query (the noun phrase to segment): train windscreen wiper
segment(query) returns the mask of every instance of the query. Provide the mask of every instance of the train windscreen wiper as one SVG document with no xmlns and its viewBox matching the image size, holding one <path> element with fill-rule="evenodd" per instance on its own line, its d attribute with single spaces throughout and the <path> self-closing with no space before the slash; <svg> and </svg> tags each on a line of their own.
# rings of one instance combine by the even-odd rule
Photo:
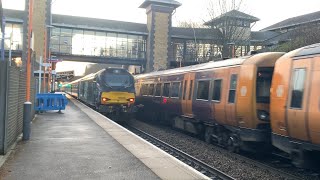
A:
<svg viewBox="0 0 320 180">
<path fill-rule="evenodd" d="M 108 83 L 105 83 L 106 86 L 111 88 L 112 90 L 112 85 L 111 87 Z"/>
</svg>

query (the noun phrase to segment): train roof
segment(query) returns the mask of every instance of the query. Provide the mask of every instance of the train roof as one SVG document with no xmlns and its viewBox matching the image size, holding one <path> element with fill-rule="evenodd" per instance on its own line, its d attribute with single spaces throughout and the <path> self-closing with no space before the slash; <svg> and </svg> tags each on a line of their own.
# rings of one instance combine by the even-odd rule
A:
<svg viewBox="0 0 320 180">
<path fill-rule="evenodd" d="M 62 85 L 64 86 L 69 84 L 73 84 L 83 80 L 88 80 L 92 79 L 98 74 L 103 73 L 101 72 L 112 70 L 110 71 L 117 70 L 125 70 L 122 72 L 126 71 L 125 72 L 129 73 L 126 69 L 122 68 L 111 67 L 109 68 L 105 68 L 101 70 L 97 71 L 99 72 L 89 74 L 83 77 L 71 82 L 69 82 L 65 84 Z"/>
<path fill-rule="evenodd" d="M 320 55 L 320 43 L 316 43 L 318 44 L 314 44 L 300 48 L 294 55 L 293 57 L 309 56 L 315 55 L 319 54 L 317 55 Z"/>
<path fill-rule="evenodd" d="M 151 73 L 142 74 L 134 76 L 137 79 L 151 77 L 162 75 L 167 75 L 178 74 L 186 72 L 199 71 L 208 69 L 225 67 L 241 65 L 242 64 L 247 60 L 251 59 L 250 57 L 267 55 L 275 54 L 273 53 L 268 52 L 266 53 L 262 53 L 254 55 L 249 56 L 245 56 L 237 58 L 230 59 L 216 62 L 212 61 L 206 63 L 195 65 L 178 68 L 160 71 L 151 72 Z M 257 59 L 253 60 L 256 61 L 256 60 Z M 253 63 L 255 62 L 250 62 Z"/>
<path fill-rule="evenodd" d="M 212 68 L 223 67 L 238 65 L 242 64 L 248 57 L 249 56 L 245 56 L 245 57 L 236 58 L 227 60 L 219 61 L 216 62 L 212 61 L 209 62 L 196 65 L 182 67 L 180 68 L 168 69 L 170 70 L 157 71 L 149 73 L 137 75 L 136 74 L 135 78 L 142 78 L 156 76 L 162 75 L 177 74 L 185 72 L 187 72 L 199 70 L 203 70 Z"/>
</svg>

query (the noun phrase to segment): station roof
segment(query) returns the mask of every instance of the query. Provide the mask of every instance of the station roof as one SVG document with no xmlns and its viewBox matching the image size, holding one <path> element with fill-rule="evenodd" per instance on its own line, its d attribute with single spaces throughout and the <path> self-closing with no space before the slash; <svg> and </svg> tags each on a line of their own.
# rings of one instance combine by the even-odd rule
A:
<svg viewBox="0 0 320 180">
<path fill-rule="evenodd" d="M 229 11 L 225 13 L 220 15 L 221 16 L 216 17 L 211 20 L 207 22 L 205 22 L 205 25 L 213 25 L 221 22 L 222 21 L 223 21 L 228 18 L 235 18 L 247 20 L 251 22 L 255 22 L 261 20 L 258 18 L 245 13 L 241 12 L 237 10 L 232 10 L 230 11 Z"/>
<path fill-rule="evenodd" d="M 94 18 L 83 17 L 64 15 L 53 14 L 53 25 L 65 27 L 93 30 L 104 31 L 134 34 L 147 35 L 148 32 L 146 24 L 137 23 L 120 21 L 102 19 Z"/>
<path fill-rule="evenodd" d="M 3 13 L 6 19 L 6 21 L 12 22 L 23 23 L 23 21 L 27 15 L 25 11 L 16 10 L 6 9 L 2 9 L 4 10 L 3 12 L 5 13 Z"/>
<path fill-rule="evenodd" d="M 260 42 L 265 41 L 269 39 L 280 35 L 281 33 L 269 31 L 252 31 L 251 34 L 252 41 Z"/>
<path fill-rule="evenodd" d="M 310 23 L 318 21 L 320 21 L 320 11 L 316 11 L 318 12 L 315 12 L 303 15 L 290 18 L 287 19 L 272 25 L 265 28 L 260 31 L 267 31 L 265 30 L 272 31 L 277 30 L 284 29 L 292 27 L 299 25 Z"/>
<path fill-rule="evenodd" d="M 174 0 L 146 0 L 138 7 L 141 8 L 145 8 L 149 6 L 151 4 L 155 4 L 167 6 L 176 8 L 182 5 L 182 4 Z"/>
<path fill-rule="evenodd" d="M 284 42 L 288 41 L 291 37 L 291 32 L 285 32 L 283 33 L 271 31 L 255 31 L 251 32 L 251 38 L 250 40 L 252 44 L 256 44 L 255 43 L 260 44 L 267 45 L 265 46 L 277 44 L 280 42 Z"/>
</svg>

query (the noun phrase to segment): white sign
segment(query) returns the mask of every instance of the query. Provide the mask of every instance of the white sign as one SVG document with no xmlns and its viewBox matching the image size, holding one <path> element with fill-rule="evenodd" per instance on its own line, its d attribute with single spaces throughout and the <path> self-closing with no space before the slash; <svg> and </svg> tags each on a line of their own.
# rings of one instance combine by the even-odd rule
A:
<svg viewBox="0 0 320 180">
<path fill-rule="evenodd" d="M 49 61 L 47 62 L 62 62 L 64 60 L 56 58 L 51 58 L 47 60 Z"/>
<path fill-rule="evenodd" d="M 51 72 L 52 74 L 56 74 L 56 70 L 52 70 Z"/>
<path fill-rule="evenodd" d="M 51 63 L 42 63 L 42 66 L 46 67 L 50 67 L 51 65 Z"/>
</svg>

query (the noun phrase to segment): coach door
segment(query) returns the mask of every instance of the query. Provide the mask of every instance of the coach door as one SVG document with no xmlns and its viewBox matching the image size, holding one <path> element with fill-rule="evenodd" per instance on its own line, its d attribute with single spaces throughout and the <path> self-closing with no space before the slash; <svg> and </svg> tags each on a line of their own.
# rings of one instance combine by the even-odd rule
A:
<svg viewBox="0 0 320 180">
<path fill-rule="evenodd" d="M 313 67 L 313 71 L 310 79 L 310 83 L 312 83 L 312 86 L 310 90 L 309 101 L 308 121 L 309 123 L 308 124 L 310 132 L 310 139 L 313 144 L 320 144 L 320 94 L 320 57 L 315 57 L 314 60 L 313 64 L 311 66 Z"/>
<path fill-rule="evenodd" d="M 310 76 L 312 71 L 311 68 L 311 59 L 302 59 L 300 60 L 293 60 L 293 64 L 289 91 L 289 95 L 287 107 L 287 120 L 289 135 L 294 138 L 303 140 L 307 141 L 309 140 L 308 129 L 308 121 L 307 117 L 308 107 L 309 92 L 308 83 L 310 83 Z"/>
<path fill-rule="evenodd" d="M 194 85 L 195 73 L 188 73 L 184 75 L 182 94 L 182 109 L 183 115 L 191 117 L 193 117 L 192 107 L 192 103 L 193 95 Z"/>
<path fill-rule="evenodd" d="M 239 68 L 231 68 L 229 74 L 229 78 L 225 78 L 229 80 L 228 85 L 227 99 L 225 107 L 226 111 L 226 119 L 228 124 L 231 125 L 235 126 L 237 125 L 236 114 L 236 100 L 237 92 L 236 92 L 238 81 Z"/>
</svg>

